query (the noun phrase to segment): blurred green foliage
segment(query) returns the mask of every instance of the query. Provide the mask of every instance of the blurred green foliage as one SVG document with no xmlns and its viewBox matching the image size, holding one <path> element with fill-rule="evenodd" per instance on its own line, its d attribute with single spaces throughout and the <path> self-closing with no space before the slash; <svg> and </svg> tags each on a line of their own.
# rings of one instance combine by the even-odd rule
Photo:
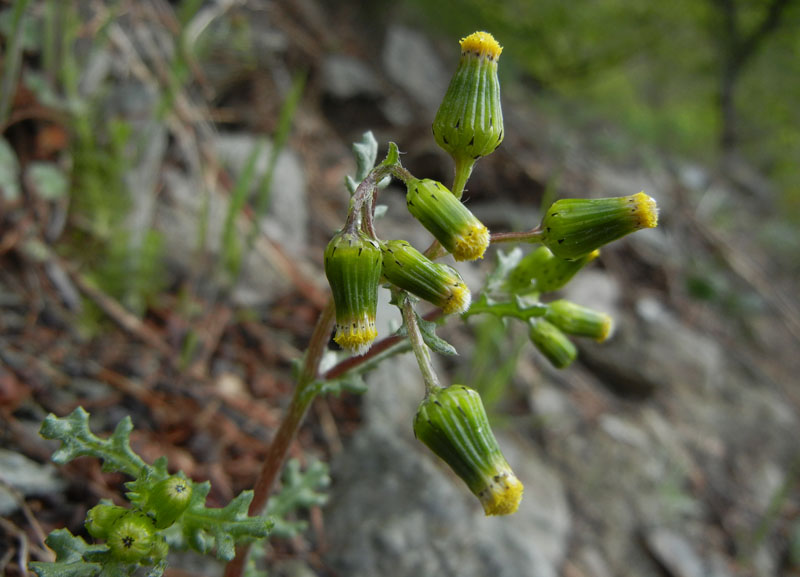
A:
<svg viewBox="0 0 800 577">
<path fill-rule="evenodd" d="M 538 106 L 550 106 L 553 100 L 569 103 L 569 118 L 579 123 L 579 129 L 597 126 L 597 121 L 610 121 L 628 130 L 632 142 L 643 142 L 661 149 L 709 161 L 717 158 L 723 128 L 720 102 L 724 68 L 732 59 L 737 59 L 751 37 L 757 36 L 752 55 L 743 60 L 733 89 L 738 151 L 772 178 L 782 194 L 783 207 L 800 216 L 800 172 L 796 171 L 800 149 L 800 51 L 800 3 L 796 0 L 677 0 L 670 2 L 611 0 L 538 0 L 532 3 L 525 0 L 441 0 L 437 2 L 411 0 L 422 24 L 436 23 L 434 33 L 458 38 L 479 28 L 491 31 L 505 47 L 501 72 L 537 86 L 542 99 Z M 774 7 L 781 8 L 777 24 L 762 35 L 758 34 Z"/>
</svg>

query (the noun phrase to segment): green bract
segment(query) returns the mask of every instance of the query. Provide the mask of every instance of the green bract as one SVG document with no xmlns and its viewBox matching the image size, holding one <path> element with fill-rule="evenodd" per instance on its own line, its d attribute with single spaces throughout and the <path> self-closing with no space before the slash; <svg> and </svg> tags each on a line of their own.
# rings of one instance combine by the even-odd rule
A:
<svg viewBox="0 0 800 577">
<path fill-rule="evenodd" d="M 569 339 L 560 329 L 550 322 L 542 318 L 531 318 L 529 321 L 529 337 L 538 350 L 549 360 L 551 364 L 557 368 L 562 369 L 571 364 L 577 356 L 577 351 L 575 346 Z"/>
<path fill-rule="evenodd" d="M 536 291 L 542 293 L 555 291 L 565 286 L 574 276 L 580 270 L 599 255 L 599 251 L 595 250 L 588 254 L 572 260 L 567 260 L 554 256 L 547 247 L 542 246 L 534 250 L 524 257 L 510 272 L 506 281 L 506 287 L 509 291 L 523 294 Z"/>
<path fill-rule="evenodd" d="M 458 261 L 466 261 L 482 258 L 490 240 L 488 229 L 442 184 L 430 179 L 410 179 L 406 182 L 407 188 L 407 205 L 410 212 L 453 256 Z"/>
<path fill-rule="evenodd" d="M 342 232 L 336 234 L 326 247 L 324 259 L 325 272 L 332 291 L 336 312 L 336 334 L 334 339 L 339 345 L 357 355 L 365 354 L 377 335 L 375 320 L 377 304 L 377 294 L 381 273 L 381 251 L 377 243 L 360 232 Z"/>
<path fill-rule="evenodd" d="M 383 275 L 391 283 L 441 308 L 445 314 L 462 313 L 468 309 L 471 301 L 471 294 L 457 271 L 448 265 L 438 264 L 433 262 L 411 246 L 406 240 L 392 240 L 382 245 L 383 255 Z"/>
<path fill-rule="evenodd" d="M 624 197 L 595 199 L 563 199 L 556 202 L 549 208 L 541 225 L 543 243 L 558 257 L 565 259 L 574 259 L 582 257 L 610 242 L 643 228 L 654 228 L 657 224 L 657 208 L 655 200 L 641 192 L 634 195 Z"/>
<path fill-rule="evenodd" d="M 415 436 L 426 445 L 440 458 L 446 462 L 480 500 L 487 515 L 505 515 L 516 511 L 522 498 L 523 486 L 514 474 L 503 455 L 491 430 L 488 419 L 479 394 L 474 390 L 461 385 L 454 385 L 447 388 L 432 390 L 421 403 L 414 421 Z"/>
<path fill-rule="evenodd" d="M 607 314 L 585 307 L 576 304 L 566 300 L 558 300 L 548 304 L 548 308 L 544 318 L 564 332 L 568 334 L 592 338 L 600 342 L 604 341 L 613 333 L 613 319 Z"/>
</svg>

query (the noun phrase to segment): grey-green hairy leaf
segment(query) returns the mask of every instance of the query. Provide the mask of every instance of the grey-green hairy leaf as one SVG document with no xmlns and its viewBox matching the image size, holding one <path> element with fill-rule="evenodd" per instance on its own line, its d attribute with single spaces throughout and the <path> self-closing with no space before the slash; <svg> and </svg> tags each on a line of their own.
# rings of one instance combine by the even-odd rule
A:
<svg viewBox="0 0 800 577">
<path fill-rule="evenodd" d="M 92 433 L 89 427 L 89 415 L 81 406 L 62 419 L 51 414 L 46 417 L 40 429 L 40 435 L 45 438 L 62 441 L 61 447 L 53 453 L 52 460 L 61 465 L 82 456 L 94 457 L 103 460 L 103 470 L 107 472 L 122 472 L 136 478 L 147 465 L 130 447 L 130 434 L 133 428 L 131 420 L 128 416 L 118 424 L 113 434 L 107 439 L 100 439 Z"/>
<path fill-rule="evenodd" d="M 363 135 L 361 140 L 353 144 L 353 149 L 356 162 L 356 170 L 355 181 L 360 182 L 367 176 L 374 166 L 377 158 L 378 150 L 378 143 L 371 131 L 367 131 Z"/>
<path fill-rule="evenodd" d="M 279 493 L 270 498 L 267 504 L 267 513 L 275 519 L 274 535 L 286 538 L 294 536 L 305 529 L 305 523 L 287 519 L 286 516 L 292 511 L 297 509 L 323 505 L 327 502 L 328 495 L 322 491 L 330 485 L 330 479 L 327 465 L 319 461 L 312 461 L 303 472 L 298 461 L 292 458 L 287 464 L 282 479 L 282 487 Z"/>
</svg>

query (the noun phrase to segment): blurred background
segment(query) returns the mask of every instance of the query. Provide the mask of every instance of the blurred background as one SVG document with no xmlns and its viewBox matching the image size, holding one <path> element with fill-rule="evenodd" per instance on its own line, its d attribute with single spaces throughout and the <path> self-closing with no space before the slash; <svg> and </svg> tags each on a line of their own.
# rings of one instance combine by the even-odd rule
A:
<svg viewBox="0 0 800 577">
<path fill-rule="evenodd" d="M 509 519 L 486 519 L 462 484 L 413 439 L 410 422 L 424 390 L 412 357 L 397 357 L 368 377 L 368 392 L 318 398 L 292 452 L 302 463 L 321 458 L 332 466 L 328 505 L 297 513 L 308 530 L 267 544 L 263 557 L 272 575 L 357 577 L 378 575 L 726 577 L 800 575 L 800 357 L 800 106 L 800 2 L 796 0 L 530 1 L 134 0 L 3 0 L 0 14 L 0 572 L 21 576 L 26 560 L 43 558 L 41 534 L 63 525 L 80 534 L 85 511 L 101 498 L 118 498 L 123 478 L 101 473 L 99 463 L 85 459 L 57 469 L 47 462 L 54 447 L 37 436 L 38 425 L 49 411 L 62 416 L 80 404 L 92 413 L 95 430 L 110 431 L 125 414 L 134 418 L 134 446 L 148 461 L 167 454 L 172 468 L 214 485 L 210 500 L 220 505 L 251 485 L 293 387 L 293 361 L 301 356 L 328 292 L 321 266 L 323 247 L 346 215 L 345 175 L 356 172 L 350 144 L 372 129 L 384 154 L 388 140 L 397 143 L 412 174 L 450 182 L 452 162 L 434 143 L 429 128 L 459 57 L 458 39 L 476 30 L 490 31 L 504 47 L 500 63 L 506 136 L 501 148 L 477 164 L 466 194 L 468 205 L 493 231 L 530 229 L 555 198 L 625 196 L 644 190 L 660 203 L 660 226 L 613 244 L 563 291 L 567 298 L 614 314 L 616 337 L 603 344 L 581 343 L 579 361 L 557 372 L 532 348 L 524 328 L 480 318 L 450 321 L 441 331 L 461 355 L 438 360 L 443 377 L 479 388 L 508 459 L 527 487 L 522 509 Z M 377 232 L 424 247 L 429 238 L 405 211 L 401 188 L 389 187 L 380 200 L 390 207 Z M 171 575 L 220 575 L 214 560 L 173 559 Z M 475 290 L 496 259 L 494 248 L 482 263 L 458 267 Z M 395 316 L 387 308 L 380 313 L 384 332 Z"/>
</svg>

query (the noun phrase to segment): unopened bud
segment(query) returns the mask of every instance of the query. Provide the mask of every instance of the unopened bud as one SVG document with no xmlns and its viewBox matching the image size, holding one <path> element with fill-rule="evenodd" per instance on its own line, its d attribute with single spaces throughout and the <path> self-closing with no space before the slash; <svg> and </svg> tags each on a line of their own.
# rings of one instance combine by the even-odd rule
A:
<svg viewBox="0 0 800 577">
<path fill-rule="evenodd" d="M 336 332 L 334 340 L 345 349 L 357 355 L 365 354 L 377 335 L 375 321 L 377 305 L 377 295 L 381 272 L 381 251 L 377 243 L 360 232 L 339 232 L 330 240 L 325 252 L 325 272 L 332 291 L 336 312 Z"/>
<path fill-rule="evenodd" d="M 458 66 L 437 113 L 432 128 L 437 144 L 450 154 L 456 162 L 456 170 L 466 172 L 462 175 L 456 174 L 456 181 L 466 182 L 475 160 L 494 151 L 503 139 L 503 118 L 500 97 L 500 89 L 497 73 L 498 62 L 502 48 L 492 35 L 486 32 L 475 32 L 461 40 L 461 55 Z"/>
<path fill-rule="evenodd" d="M 553 324 L 543 318 L 532 318 L 529 322 L 529 337 L 535 346 L 548 360 L 555 367 L 561 369 L 565 368 L 571 364 L 577 357 L 577 351 L 575 346 L 563 332 Z"/>
<path fill-rule="evenodd" d="M 567 334 L 592 338 L 600 342 L 605 340 L 613 333 L 613 320 L 608 314 L 575 304 L 564 299 L 550 302 L 544 318 Z"/>
<path fill-rule="evenodd" d="M 547 247 L 542 246 L 526 255 L 510 272 L 507 278 L 506 287 L 509 291 L 522 294 L 535 291 L 542 293 L 555 291 L 566 285 L 574 276 L 580 270 L 599 255 L 599 251 L 595 250 L 588 254 L 572 260 L 567 260 L 554 256 Z"/>
<path fill-rule="evenodd" d="M 155 518 L 155 525 L 157 529 L 163 529 L 173 524 L 187 508 L 191 500 L 192 494 L 192 484 L 186 479 L 177 475 L 166 478 L 157 483 L 153 488 L 148 499 L 146 508 Z"/>
<path fill-rule="evenodd" d="M 414 179 L 407 181 L 407 205 L 410 212 L 442 245 L 458 261 L 466 261 L 482 258 L 490 240 L 488 229 L 441 183 L 428 179 L 421 180 Z"/>
<path fill-rule="evenodd" d="M 406 240 L 392 240 L 383 245 L 383 274 L 389 282 L 441 308 L 445 314 L 464 313 L 469 307 L 471 300 L 471 293 L 457 271 L 448 265 L 435 263 L 411 246 Z"/>
<path fill-rule="evenodd" d="M 130 510 L 116 521 L 108 536 L 107 543 L 114 558 L 125 563 L 136 563 L 149 556 L 156 541 L 154 521 L 143 512 Z"/>
<path fill-rule="evenodd" d="M 118 520 L 130 510 L 116 505 L 104 504 L 99 504 L 89 510 L 86 516 L 85 527 L 91 536 L 98 539 L 106 539 L 114 524 Z"/>
<path fill-rule="evenodd" d="M 454 385 L 447 388 L 436 390 L 428 394 L 419 407 L 414 423 L 415 436 L 426 445 L 440 458 L 446 462 L 480 500 L 487 515 L 504 515 L 516 512 L 522 497 L 523 485 L 514 474 L 503 455 L 491 430 L 488 419 L 479 394 L 474 390 L 461 385 Z"/>
<path fill-rule="evenodd" d="M 638 230 L 657 226 L 658 212 L 655 200 L 644 193 L 624 197 L 597 199 L 563 199 L 556 202 L 549 208 L 541 225 L 543 242 L 558 258 L 573 259 L 579 258 L 606 244 Z"/>
</svg>

